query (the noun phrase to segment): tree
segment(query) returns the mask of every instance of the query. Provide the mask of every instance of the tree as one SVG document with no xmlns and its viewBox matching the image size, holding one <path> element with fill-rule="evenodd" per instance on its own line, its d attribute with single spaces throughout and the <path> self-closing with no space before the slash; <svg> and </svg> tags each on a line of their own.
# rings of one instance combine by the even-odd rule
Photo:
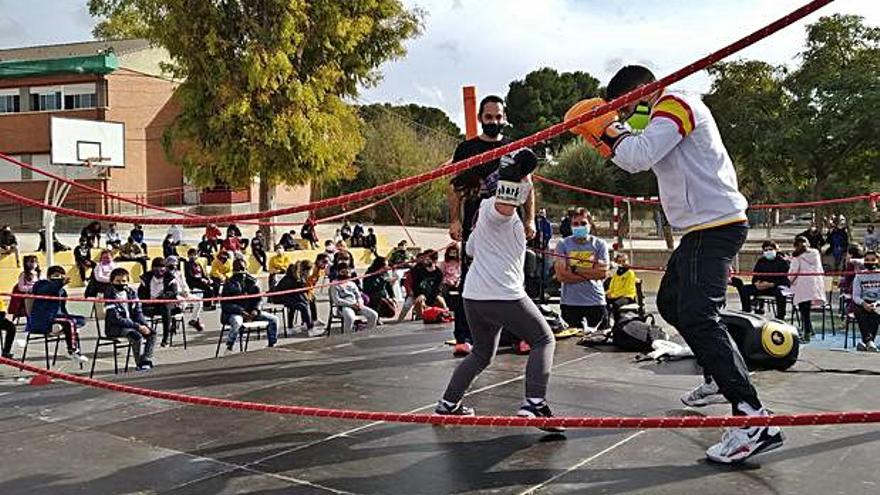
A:
<svg viewBox="0 0 880 495">
<path fill-rule="evenodd" d="M 457 141 L 463 138 L 461 130 L 449 117 L 443 110 L 433 107 L 428 107 L 415 104 L 399 105 L 392 105 L 388 103 L 361 106 L 358 111 L 364 121 L 373 121 L 382 113 L 396 115 L 402 120 L 411 124 L 427 132 L 436 133 L 441 136 L 447 136 L 452 140 Z"/>
<path fill-rule="evenodd" d="M 784 152 L 785 143 L 776 132 L 768 132 L 787 120 L 792 98 L 783 85 L 786 74 L 784 67 L 776 67 L 760 61 L 736 61 L 727 63 L 720 63 L 710 68 L 708 72 L 714 79 L 710 93 L 703 99 L 713 111 L 724 138 L 725 144 L 738 170 L 740 190 L 753 201 L 768 202 L 789 184 L 789 172 L 793 167 L 792 158 Z"/>
<path fill-rule="evenodd" d="M 444 127 L 443 119 L 438 119 L 438 127 L 427 127 L 412 121 L 389 109 L 382 110 L 382 104 L 362 107 L 365 146 L 356 159 L 357 174 L 349 180 L 329 186 L 324 192 L 334 195 L 358 190 L 389 182 L 398 178 L 432 170 L 448 159 L 454 150 L 457 140 L 446 135 L 440 128 Z M 431 224 L 445 221 L 447 212 L 445 198 L 446 182 L 441 180 L 420 186 L 395 198 L 393 203 L 398 206 L 406 224 Z M 361 215 L 371 219 L 396 223 L 399 219 L 387 208 L 377 208 Z M 420 107 L 428 114 L 435 115 L 442 110 Z"/>
<path fill-rule="evenodd" d="M 352 174 L 351 163 L 364 142 L 355 110 L 344 102 L 344 98 L 356 96 L 360 87 L 372 85 L 380 78 L 377 69 L 383 62 L 404 55 L 403 41 L 419 33 L 422 12 L 406 10 L 399 0 L 317 1 L 279 0 L 89 0 L 90 13 L 103 19 L 95 34 L 117 37 L 140 35 L 167 49 L 173 61 L 169 68 L 172 75 L 183 81 L 177 92 L 182 111 L 164 136 L 167 153 L 197 185 L 222 183 L 241 187 L 259 176 L 262 192 L 268 193 L 276 183 L 301 184 L 317 176 L 328 182 Z M 271 197 L 261 193 L 261 208 L 272 208 Z"/>
<path fill-rule="evenodd" d="M 508 119 L 513 127 L 507 134 L 514 139 L 522 138 L 561 121 L 569 108 L 578 101 L 599 95 L 599 81 L 590 74 L 583 72 L 567 72 L 559 73 L 553 68 L 543 68 L 527 74 L 524 79 L 511 82 L 506 98 Z M 571 140 L 572 135 L 565 135 L 555 141 L 555 148 L 559 148 L 565 143 Z"/>
<path fill-rule="evenodd" d="M 739 171 L 743 190 L 752 201 L 788 201 L 825 199 L 862 193 L 880 188 L 880 135 L 876 133 L 875 115 L 880 106 L 880 29 L 865 25 L 861 17 L 836 15 L 823 18 L 808 27 L 806 43 L 800 65 L 789 72 L 759 61 L 743 61 L 717 65 L 709 72 L 714 78 L 712 89 L 705 99 L 715 115 L 726 144 Z"/>
<path fill-rule="evenodd" d="M 657 194 L 656 180 L 652 172 L 644 172 L 636 174 L 630 174 L 608 162 L 596 150 L 580 138 L 565 145 L 551 163 L 542 168 L 539 172 L 549 178 L 570 184 L 619 195 L 632 196 L 652 196 Z M 539 186 L 542 200 L 561 207 L 582 206 L 594 210 L 612 210 L 613 200 L 555 187 Z"/>
</svg>

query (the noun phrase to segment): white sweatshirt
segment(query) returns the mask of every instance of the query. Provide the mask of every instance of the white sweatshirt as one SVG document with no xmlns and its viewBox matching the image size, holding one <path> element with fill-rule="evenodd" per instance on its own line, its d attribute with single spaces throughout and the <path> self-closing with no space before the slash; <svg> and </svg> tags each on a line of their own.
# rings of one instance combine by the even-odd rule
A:
<svg viewBox="0 0 880 495">
<path fill-rule="evenodd" d="M 725 147 L 713 116 L 707 106 L 697 97 L 666 91 L 652 109 L 651 121 L 642 134 L 626 137 L 617 143 L 612 161 L 618 166 L 629 173 L 653 170 L 658 180 L 661 204 L 670 223 L 676 229 L 692 231 L 745 221 L 748 203 L 739 191 L 735 169 Z"/>
</svg>

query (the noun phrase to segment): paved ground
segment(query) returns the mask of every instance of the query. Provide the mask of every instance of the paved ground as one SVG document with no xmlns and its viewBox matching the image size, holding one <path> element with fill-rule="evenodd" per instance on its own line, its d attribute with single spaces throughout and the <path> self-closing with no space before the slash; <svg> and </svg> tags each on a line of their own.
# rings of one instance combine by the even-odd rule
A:
<svg viewBox="0 0 880 495">
<path fill-rule="evenodd" d="M 262 493 L 328 494 L 569 493 L 857 494 L 877 493 L 875 461 L 880 450 L 880 434 L 874 426 L 841 426 L 789 429 L 786 447 L 734 469 L 710 465 L 703 460 L 703 450 L 718 439 L 719 430 L 645 431 L 589 430 L 571 431 L 561 440 L 530 429 L 450 428 L 327 420 L 201 408 L 61 384 L 31 388 L 6 370 L 0 384 L 0 439 L 6 454 L 0 464 L 0 494 L 138 493 L 187 494 Z M 208 396 L 274 403 L 374 410 L 429 411 L 457 362 L 443 343 L 450 335 L 449 327 L 411 323 L 383 327 L 375 333 L 305 340 L 287 339 L 280 348 L 266 349 L 264 341 L 255 344 L 250 352 L 212 359 L 216 329 L 198 337 L 186 355 L 178 348 L 156 354 L 163 365 L 148 374 L 106 375 L 102 377 L 144 387 Z M 699 380 L 693 363 L 634 364 L 631 354 L 579 347 L 571 339 L 558 346 L 550 397 L 558 415 L 637 416 L 684 414 L 676 398 Z M 778 413 L 878 409 L 874 392 L 880 379 L 872 374 L 819 373 L 818 368 L 880 372 L 880 356 L 846 353 L 813 345 L 803 350 L 801 362 L 789 373 L 763 372 L 754 376 L 767 404 Z M 512 414 L 521 397 L 524 357 L 503 353 L 476 384 L 468 400 L 482 414 Z M 726 407 L 714 406 L 705 413 L 726 414 Z"/>
</svg>

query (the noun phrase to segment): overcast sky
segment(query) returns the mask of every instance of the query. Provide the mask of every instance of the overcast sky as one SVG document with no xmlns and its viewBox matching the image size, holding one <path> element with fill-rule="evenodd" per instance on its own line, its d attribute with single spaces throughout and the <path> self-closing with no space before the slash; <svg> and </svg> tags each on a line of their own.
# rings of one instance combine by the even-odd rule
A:
<svg viewBox="0 0 880 495">
<path fill-rule="evenodd" d="M 650 66 L 661 77 L 805 4 L 805 0 L 404 0 L 408 6 L 419 6 L 427 12 L 423 35 L 408 43 L 408 56 L 383 66 L 384 80 L 378 87 L 365 89 L 362 99 L 372 102 L 416 103 L 441 107 L 462 127 L 461 85 L 476 84 L 479 96 L 494 92 L 505 95 L 509 81 L 521 78 L 531 70 L 547 66 L 563 71 L 585 70 L 604 82 L 624 63 L 640 63 Z M 0 48 L 88 40 L 93 23 L 85 7 L 86 0 L 0 0 Z M 835 12 L 863 15 L 873 25 L 880 25 L 880 0 L 838 0 L 808 18 L 740 53 L 738 57 L 755 58 L 778 64 L 793 64 L 804 43 L 804 25 Z M 680 83 L 685 90 L 706 91 L 710 79 L 702 72 Z"/>
</svg>

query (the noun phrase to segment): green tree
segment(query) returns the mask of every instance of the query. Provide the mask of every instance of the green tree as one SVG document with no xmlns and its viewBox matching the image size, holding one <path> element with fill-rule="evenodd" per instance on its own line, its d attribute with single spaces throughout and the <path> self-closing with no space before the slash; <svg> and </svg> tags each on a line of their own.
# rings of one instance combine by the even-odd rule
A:
<svg viewBox="0 0 880 495">
<path fill-rule="evenodd" d="M 861 17 L 836 15 L 822 18 L 808 27 L 805 48 L 801 55 L 801 63 L 789 72 L 759 61 L 742 61 L 716 65 L 710 72 L 714 79 L 712 89 L 705 99 L 715 115 L 726 144 L 739 171 L 743 190 L 752 201 L 789 201 L 823 199 L 852 195 L 880 188 L 880 135 L 876 132 L 875 115 L 880 106 L 880 29 L 866 25 Z"/>
<path fill-rule="evenodd" d="M 447 136 L 452 140 L 457 141 L 463 138 L 461 130 L 449 117 L 443 110 L 435 107 L 428 107 L 415 104 L 399 105 L 393 105 L 388 103 L 378 104 L 363 105 L 358 109 L 362 119 L 366 121 L 375 120 L 380 114 L 384 113 L 398 116 L 402 120 L 411 124 L 427 132 L 431 132 L 443 136 Z"/>
<path fill-rule="evenodd" d="M 507 134 L 514 139 L 522 138 L 561 121 L 569 108 L 578 101 L 599 95 L 599 81 L 590 74 L 583 72 L 566 72 L 560 73 L 551 68 L 542 68 L 526 75 L 524 79 L 511 82 L 506 98 L 508 119 L 513 127 Z M 573 138 L 567 134 L 553 141 L 557 148 Z"/>
<path fill-rule="evenodd" d="M 656 180 L 651 171 L 637 174 L 629 174 L 607 162 L 593 147 L 578 139 L 563 146 L 559 154 L 538 172 L 549 178 L 570 184 L 590 189 L 628 196 L 652 196 L 657 194 Z M 582 206 L 597 211 L 610 211 L 613 206 L 613 200 L 546 185 L 541 185 L 539 189 L 542 201 L 548 202 L 562 208 L 573 206 Z"/>
<path fill-rule="evenodd" d="M 713 111 L 731 157 L 738 170 L 741 191 L 753 201 L 768 202 L 788 186 L 793 163 L 791 158 L 784 150 L 786 144 L 776 132 L 767 132 L 771 129 L 776 129 L 788 119 L 792 99 L 784 86 L 785 70 L 760 61 L 737 61 L 717 64 L 709 69 L 709 73 L 714 79 L 710 93 L 703 99 Z"/>
<path fill-rule="evenodd" d="M 274 184 L 300 184 L 317 177 L 329 182 L 351 174 L 350 165 L 364 142 L 355 110 L 343 100 L 357 95 L 359 88 L 378 82 L 380 63 L 404 55 L 403 41 L 419 33 L 422 12 L 406 10 L 399 0 L 314 1 L 288 0 L 89 0 L 90 13 L 102 19 L 96 34 L 118 37 L 140 35 L 167 49 L 173 61 L 168 70 L 182 82 L 177 92 L 182 110 L 165 136 L 166 151 L 198 185 L 221 183 L 242 187 L 258 176 L 261 182 L 261 208 L 272 208 Z"/>
<path fill-rule="evenodd" d="M 355 161 L 357 172 L 350 180 L 332 184 L 324 188 L 324 194 L 333 195 L 351 192 L 389 182 L 398 178 L 432 170 L 451 157 L 457 141 L 444 133 L 440 128 L 420 126 L 401 115 L 390 110 L 380 110 L 381 106 L 373 105 L 362 108 L 365 145 Z M 446 181 L 435 181 L 402 194 L 393 200 L 407 224 L 432 224 L 445 221 L 447 215 L 445 197 Z M 397 218 L 388 207 L 382 207 L 359 214 L 374 221 L 397 223 Z"/>
</svg>

